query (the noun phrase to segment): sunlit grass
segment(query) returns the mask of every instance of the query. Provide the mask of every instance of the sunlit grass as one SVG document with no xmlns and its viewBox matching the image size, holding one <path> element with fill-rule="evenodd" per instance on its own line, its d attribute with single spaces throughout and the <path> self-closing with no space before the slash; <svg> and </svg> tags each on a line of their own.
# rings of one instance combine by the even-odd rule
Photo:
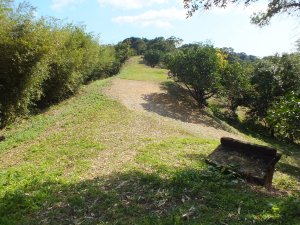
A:
<svg viewBox="0 0 300 225">
<path fill-rule="evenodd" d="M 167 77 L 168 70 L 164 69 L 152 68 L 148 66 L 145 66 L 145 65 L 142 58 L 138 56 L 134 57 L 133 57 L 127 62 L 129 66 L 126 66 L 122 69 L 120 74 L 117 76 L 123 79 L 133 80 L 144 81 L 163 82 L 168 80 L 168 75 Z"/>
<path fill-rule="evenodd" d="M 168 122 L 161 122 L 158 118 L 129 110 L 118 102 L 108 98 L 103 91 L 110 83 L 109 79 L 88 84 L 75 96 L 49 109 L 45 112 L 20 121 L 2 132 L 7 139 L 0 144 L 0 224 L 158 224 L 281 224 L 298 225 L 300 217 L 299 184 L 299 154 L 296 146 L 290 146 L 280 142 L 273 143 L 284 155 L 277 167 L 274 179 L 274 185 L 278 190 L 274 193 L 268 193 L 263 188 L 250 186 L 237 177 L 223 173 L 205 164 L 205 158 L 218 145 L 219 141 L 196 136 Z M 139 62 L 137 56 L 123 70 L 120 76 L 129 77 L 152 81 L 165 81 L 166 76 L 160 74 L 163 70 L 149 68 Z M 258 140 L 262 143 L 267 144 L 264 140 Z"/>
</svg>

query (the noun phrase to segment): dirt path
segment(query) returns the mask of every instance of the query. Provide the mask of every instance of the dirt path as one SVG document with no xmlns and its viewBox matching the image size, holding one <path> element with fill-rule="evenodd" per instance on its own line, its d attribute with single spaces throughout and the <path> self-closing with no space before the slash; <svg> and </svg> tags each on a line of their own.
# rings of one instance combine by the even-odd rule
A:
<svg viewBox="0 0 300 225">
<path fill-rule="evenodd" d="M 163 120 L 170 122 L 175 126 L 178 126 L 186 130 L 190 133 L 207 138 L 218 139 L 223 136 L 226 136 L 244 138 L 235 130 L 220 120 L 211 117 L 204 112 L 199 110 L 192 101 L 184 92 L 173 85 L 163 85 L 157 82 L 141 81 L 130 80 L 115 78 L 117 79 L 113 79 L 112 84 L 105 92 L 108 96 L 119 101 L 131 110 L 142 112 L 152 116 L 158 117 Z"/>
</svg>

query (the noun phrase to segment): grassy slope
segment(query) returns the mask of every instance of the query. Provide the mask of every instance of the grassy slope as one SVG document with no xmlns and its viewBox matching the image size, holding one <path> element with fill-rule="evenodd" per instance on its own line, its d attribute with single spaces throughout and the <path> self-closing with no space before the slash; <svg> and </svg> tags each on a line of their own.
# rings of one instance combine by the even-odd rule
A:
<svg viewBox="0 0 300 225">
<path fill-rule="evenodd" d="M 130 80 L 149 81 L 163 82 L 168 80 L 167 76 L 167 72 L 169 72 L 165 69 L 161 69 L 148 67 L 143 64 L 143 60 L 139 57 L 132 57 L 127 63 L 127 67 L 124 68 L 121 72 L 119 76 L 121 78 Z"/>
<path fill-rule="evenodd" d="M 236 178 L 220 174 L 205 164 L 203 159 L 217 146 L 218 141 L 207 140 L 196 137 L 170 124 L 166 124 L 150 116 L 130 111 L 117 102 L 109 99 L 101 91 L 109 84 L 110 80 L 96 81 L 87 86 L 76 96 L 51 108 L 46 112 L 15 124 L 3 132 L 7 138 L 0 146 L 0 224 L 160 224 L 254 224 L 299 224 L 299 201 L 296 197 L 297 182 L 299 182 L 299 154 L 291 149 L 289 157 L 285 156 L 279 165 L 274 181 L 277 188 L 287 194 L 267 194 L 263 189 L 250 187 Z M 139 58 L 135 58 L 122 72 L 121 77 L 140 80 L 165 80 L 160 70 L 151 69 L 137 63 Z M 277 143 L 278 148 L 285 150 L 285 146 Z M 152 75 L 147 76 L 150 70 Z"/>
</svg>

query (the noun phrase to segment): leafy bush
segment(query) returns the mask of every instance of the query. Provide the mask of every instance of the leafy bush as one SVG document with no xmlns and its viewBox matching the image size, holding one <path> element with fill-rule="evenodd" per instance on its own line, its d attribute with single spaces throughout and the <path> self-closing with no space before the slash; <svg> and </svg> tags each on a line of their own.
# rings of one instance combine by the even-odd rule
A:
<svg viewBox="0 0 300 225">
<path fill-rule="evenodd" d="M 50 57 L 52 54 L 52 45 L 49 30 L 45 25 L 42 20 L 37 21 L 33 20 L 32 14 L 33 12 L 31 7 L 27 5 L 21 5 L 15 13 L 10 7 L 7 11 L 6 14 L 2 15 L 1 20 L 5 25 L 3 28 L 1 25 L 0 48 L 1 55 L 0 68 L 0 122 L 2 126 L 13 120 L 16 116 L 27 113 L 33 105 L 35 101 L 39 100 L 42 94 L 41 86 L 45 79 L 49 76 L 48 69 L 48 64 Z"/>
<path fill-rule="evenodd" d="M 118 72 L 122 61 L 127 58 L 129 53 L 125 51 L 127 57 L 120 59 L 117 56 L 123 48 L 116 48 L 116 52 L 114 46 L 100 46 L 98 38 L 91 34 L 86 32 L 84 27 L 71 24 L 66 25 L 62 25 L 61 21 L 53 19 L 49 20 L 34 18 L 34 8 L 24 2 L 15 9 L 13 1 L 0 0 L 0 21 L 2 26 L 0 28 L 0 51 L 1 55 L 0 68 L 0 127 L 4 126 L 18 116 L 25 115 L 37 106 L 44 106 L 59 101 L 75 93 L 82 84 L 90 80 L 97 79 L 101 77 L 109 76 Z"/>
<path fill-rule="evenodd" d="M 300 140 L 300 94 L 297 95 L 295 92 L 290 92 L 290 93 L 281 98 L 280 100 L 272 105 L 268 111 L 267 121 L 275 130 L 275 134 L 280 137 L 287 138 L 293 141 Z"/>
<path fill-rule="evenodd" d="M 219 56 L 218 58 L 217 50 L 213 46 L 206 44 L 200 44 L 191 48 L 185 48 L 174 53 L 169 55 L 167 60 L 167 65 L 170 70 L 170 76 L 177 82 L 181 85 L 185 86 L 189 91 L 192 96 L 198 103 L 200 107 L 204 107 L 207 103 L 206 100 L 216 94 L 219 88 L 220 82 L 220 71 L 221 61 Z"/>
<path fill-rule="evenodd" d="M 115 47 L 111 45 L 107 45 L 105 46 L 100 46 L 100 49 L 98 55 L 99 62 L 94 66 L 94 69 L 90 75 L 86 77 L 85 82 L 86 83 L 90 81 L 108 77 L 116 74 L 119 73 L 121 67 L 121 63 L 117 60 L 116 54 Z"/>
<path fill-rule="evenodd" d="M 166 39 L 163 37 L 158 37 L 147 41 L 147 49 L 150 50 L 158 50 L 166 54 L 167 53 L 175 51 L 178 46 L 182 43 L 182 40 L 173 36 L 171 37 Z"/>
<path fill-rule="evenodd" d="M 126 41 L 128 42 L 122 42 L 118 43 L 115 47 L 115 52 L 117 60 L 120 64 L 126 63 L 125 62 L 128 58 L 134 54 L 134 53 L 131 47 L 130 42 Z"/>
<path fill-rule="evenodd" d="M 291 91 L 297 91 L 300 87 L 300 56 L 297 54 L 292 54 L 290 55 L 277 56 L 268 57 L 262 60 L 256 64 L 255 68 L 254 73 L 251 79 L 251 82 L 255 91 L 250 105 L 251 111 L 251 115 L 260 119 L 266 118 L 269 107 L 280 97 L 285 95 Z"/>
<path fill-rule="evenodd" d="M 129 38 L 128 38 L 122 41 L 123 43 L 125 42 L 130 43 L 130 46 L 134 52 L 133 54 L 136 55 L 140 55 L 144 54 L 144 53 L 147 49 L 147 42 L 148 40 L 144 38 L 131 37 Z"/>
<path fill-rule="evenodd" d="M 163 57 L 163 55 L 164 55 L 162 51 L 158 50 L 149 50 L 147 51 L 146 51 L 144 55 L 144 59 L 148 65 L 152 66 L 150 67 L 155 67 L 157 65 L 162 61 Z"/>
<path fill-rule="evenodd" d="M 228 101 L 229 107 L 233 114 L 235 115 L 235 112 L 238 106 L 246 105 L 248 101 L 248 96 L 250 92 L 250 82 L 249 78 L 246 73 L 246 72 L 242 66 L 239 62 L 230 62 L 228 63 L 227 63 L 222 72 L 221 81 L 221 86 L 222 84 L 221 90 L 219 94 L 225 97 Z"/>
<path fill-rule="evenodd" d="M 43 83 L 43 97 L 42 102 L 47 103 L 56 102 L 66 98 L 73 94 L 77 91 L 84 81 L 90 77 L 92 73 L 95 73 L 94 69 L 99 61 L 100 46 L 93 40 L 93 36 L 86 34 L 83 28 L 72 25 L 65 26 L 67 27 L 58 28 L 52 34 L 54 37 L 57 44 L 56 51 L 49 64 L 49 78 Z"/>
</svg>

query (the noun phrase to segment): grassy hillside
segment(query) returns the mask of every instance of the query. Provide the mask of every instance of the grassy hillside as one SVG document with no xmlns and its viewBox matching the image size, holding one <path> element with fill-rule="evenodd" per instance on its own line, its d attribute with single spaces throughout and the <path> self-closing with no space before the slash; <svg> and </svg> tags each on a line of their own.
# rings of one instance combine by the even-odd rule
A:
<svg viewBox="0 0 300 225">
<path fill-rule="evenodd" d="M 167 72 L 169 72 L 165 69 L 161 69 L 145 66 L 144 62 L 142 58 L 138 56 L 134 57 L 133 57 L 127 62 L 127 66 L 123 69 L 119 75 L 120 78 L 125 79 L 142 81 L 146 81 L 163 82 L 168 80 Z"/>
<path fill-rule="evenodd" d="M 118 102 L 110 99 L 104 95 L 104 89 L 110 85 L 111 79 L 95 82 L 83 88 L 78 95 L 53 107 L 38 115 L 19 121 L 1 132 L 7 139 L 0 143 L 0 224 L 180 224 L 299 224 L 300 218 L 299 186 L 300 176 L 300 159 L 298 146 L 291 147 L 278 143 L 276 147 L 286 154 L 280 162 L 274 178 L 274 184 L 277 190 L 273 193 L 267 193 L 264 189 L 246 184 L 238 178 L 228 175 L 223 175 L 205 164 L 204 158 L 218 145 L 219 141 L 196 136 L 179 127 L 151 115 L 129 110 Z M 118 77 L 129 79 L 156 81 L 166 81 L 166 71 L 147 67 L 139 62 L 140 58 L 133 58 Z"/>
</svg>

